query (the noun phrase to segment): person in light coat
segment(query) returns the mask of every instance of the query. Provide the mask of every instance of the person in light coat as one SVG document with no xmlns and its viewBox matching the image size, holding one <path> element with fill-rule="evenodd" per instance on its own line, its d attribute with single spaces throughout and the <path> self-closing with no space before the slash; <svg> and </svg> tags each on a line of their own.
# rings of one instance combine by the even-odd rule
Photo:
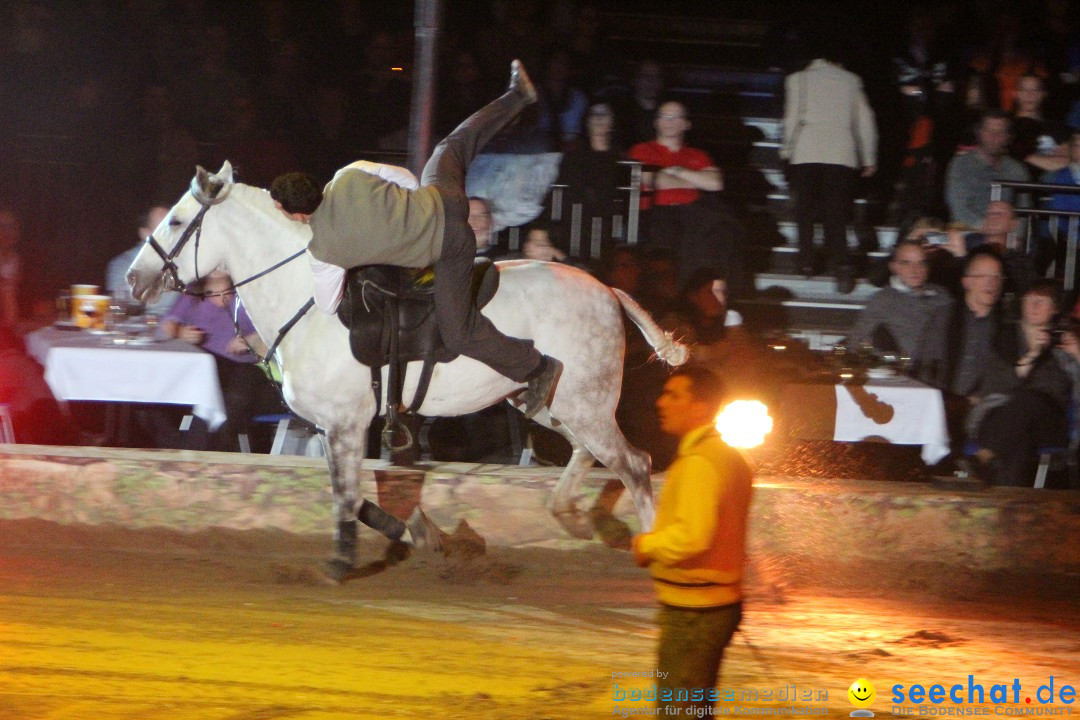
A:
<svg viewBox="0 0 1080 720">
<path fill-rule="evenodd" d="M 877 133 L 874 114 L 869 106 L 860 77 L 839 66 L 834 49 L 823 46 L 806 68 L 787 77 L 785 81 L 785 107 L 781 156 L 789 162 L 788 179 L 798 224 L 799 268 L 808 276 L 814 273 L 813 225 L 820 211 L 831 271 L 836 275 L 838 292 L 848 293 L 854 288 L 854 272 L 848 251 L 846 230 L 858 174 L 868 178 L 876 172 L 877 154 Z"/>
</svg>

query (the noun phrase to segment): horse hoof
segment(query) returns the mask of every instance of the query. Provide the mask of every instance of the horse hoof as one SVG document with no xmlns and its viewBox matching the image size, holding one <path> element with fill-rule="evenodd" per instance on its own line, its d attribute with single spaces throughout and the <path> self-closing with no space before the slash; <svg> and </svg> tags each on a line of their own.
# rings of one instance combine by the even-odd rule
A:
<svg viewBox="0 0 1080 720">
<path fill-rule="evenodd" d="M 322 569 L 322 576 L 330 584 L 338 585 L 345 581 L 353 571 L 353 565 L 345 560 L 335 557 L 323 564 Z"/>
<path fill-rule="evenodd" d="M 411 553 L 411 548 L 407 543 L 399 541 L 391 541 L 384 553 L 384 563 L 389 567 L 396 565 L 407 559 Z"/>
<path fill-rule="evenodd" d="M 414 547 L 434 552 L 443 550 L 443 533 L 439 527 L 427 517 L 418 505 L 407 520 L 406 525 L 411 535 Z"/>
<path fill-rule="evenodd" d="M 587 514 L 575 509 L 560 511 L 551 513 L 568 534 L 575 538 L 587 540 L 591 539 L 594 535 L 594 528 Z"/>
<path fill-rule="evenodd" d="M 610 547 L 617 549 L 629 550 L 632 545 L 632 534 L 628 525 L 603 508 L 593 507 L 588 513 L 593 526 L 603 542 Z"/>
</svg>

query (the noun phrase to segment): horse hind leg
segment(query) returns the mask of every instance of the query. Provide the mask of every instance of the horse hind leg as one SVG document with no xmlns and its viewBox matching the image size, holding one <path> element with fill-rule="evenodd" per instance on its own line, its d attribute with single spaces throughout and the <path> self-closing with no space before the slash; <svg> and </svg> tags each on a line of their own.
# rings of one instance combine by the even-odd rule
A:
<svg viewBox="0 0 1080 720">
<path fill-rule="evenodd" d="M 546 410 L 535 416 L 537 421 L 562 435 L 570 443 L 572 450 L 571 458 L 561 474 L 551 495 L 549 511 L 571 537 L 583 539 L 591 539 L 595 531 L 587 515 L 576 508 L 574 499 L 581 481 L 595 462 L 595 458 L 585 445 L 562 423 L 553 422 Z"/>
<path fill-rule="evenodd" d="M 619 477 L 634 502 L 642 531 L 651 531 L 655 518 L 655 508 L 650 477 L 651 461 L 649 454 L 631 445 L 625 438 L 612 417 L 600 419 L 592 417 L 580 419 L 578 423 L 566 425 L 568 431 L 574 434 L 593 456 Z M 597 530 L 609 545 L 619 536 L 628 535 L 629 531 L 606 510 L 599 502 L 590 512 Z M 623 530 L 617 532 L 612 522 L 623 526 Z M 610 533 L 606 533 L 600 524 L 609 525 Z"/>
</svg>

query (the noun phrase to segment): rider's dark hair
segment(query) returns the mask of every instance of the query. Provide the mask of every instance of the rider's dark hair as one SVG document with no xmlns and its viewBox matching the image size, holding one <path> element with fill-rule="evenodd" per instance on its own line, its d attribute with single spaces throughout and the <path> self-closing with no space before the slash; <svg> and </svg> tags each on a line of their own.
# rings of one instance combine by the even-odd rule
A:
<svg viewBox="0 0 1080 720">
<path fill-rule="evenodd" d="M 695 400 L 707 403 L 712 408 L 719 410 L 724 400 L 726 394 L 724 384 L 716 374 L 707 368 L 696 366 L 684 366 L 678 368 L 671 373 L 670 378 L 685 377 L 690 381 L 690 393 Z"/>
<path fill-rule="evenodd" d="M 271 196 L 287 213 L 301 213 L 307 215 L 313 214 L 322 201 L 322 189 L 313 177 L 305 173 L 299 172 L 291 172 L 279 176 L 273 181 L 270 191 Z"/>
</svg>

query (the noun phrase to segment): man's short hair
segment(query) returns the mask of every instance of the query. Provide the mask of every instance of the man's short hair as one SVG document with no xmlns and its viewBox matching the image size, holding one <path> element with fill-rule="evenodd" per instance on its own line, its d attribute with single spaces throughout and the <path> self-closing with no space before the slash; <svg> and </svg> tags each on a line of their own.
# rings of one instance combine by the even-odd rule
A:
<svg viewBox="0 0 1080 720">
<path fill-rule="evenodd" d="M 718 411 L 723 403 L 726 393 L 724 384 L 716 374 L 707 368 L 696 366 L 684 366 L 678 368 L 671 373 L 671 378 L 684 377 L 690 381 L 690 393 L 695 400 L 704 402 L 713 409 Z"/>
<path fill-rule="evenodd" d="M 1011 133 L 1012 123 L 1012 118 L 1010 114 L 1005 111 L 998 108 L 992 108 L 985 110 L 980 114 L 979 127 L 983 127 L 988 120 L 1002 120 L 1006 121 Z"/>
<path fill-rule="evenodd" d="M 910 238 L 904 238 L 895 242 L 889 257 L 889 262 L 895 262 L 899 254 L 900 250 L 906 247 L 914 247 L 925 253 L 925 248 L 921 240 Z"/>
<path fill-rule="evenodd" d="M 273 181 L 270 191 L 271 197 L 280 204 L 287 214 L 298 213 L 309 215 L 315 212 L 322 200 L 322 189 L 312 176 L 301 172 L 291 172 L 279 176 Z"/>
<path fill-rule="evenodd" d="M 962 276 L 968 276 L 972 264 L 980 258 L 992 258 L 998 265 L 1000 270 L 1004 272 L 1004 262 L 1001 256 L 991 248 L 987 247 L 981 247 L 975 249 L 967 255 L 964 259 L 962 270 Z"/>
</svg>

